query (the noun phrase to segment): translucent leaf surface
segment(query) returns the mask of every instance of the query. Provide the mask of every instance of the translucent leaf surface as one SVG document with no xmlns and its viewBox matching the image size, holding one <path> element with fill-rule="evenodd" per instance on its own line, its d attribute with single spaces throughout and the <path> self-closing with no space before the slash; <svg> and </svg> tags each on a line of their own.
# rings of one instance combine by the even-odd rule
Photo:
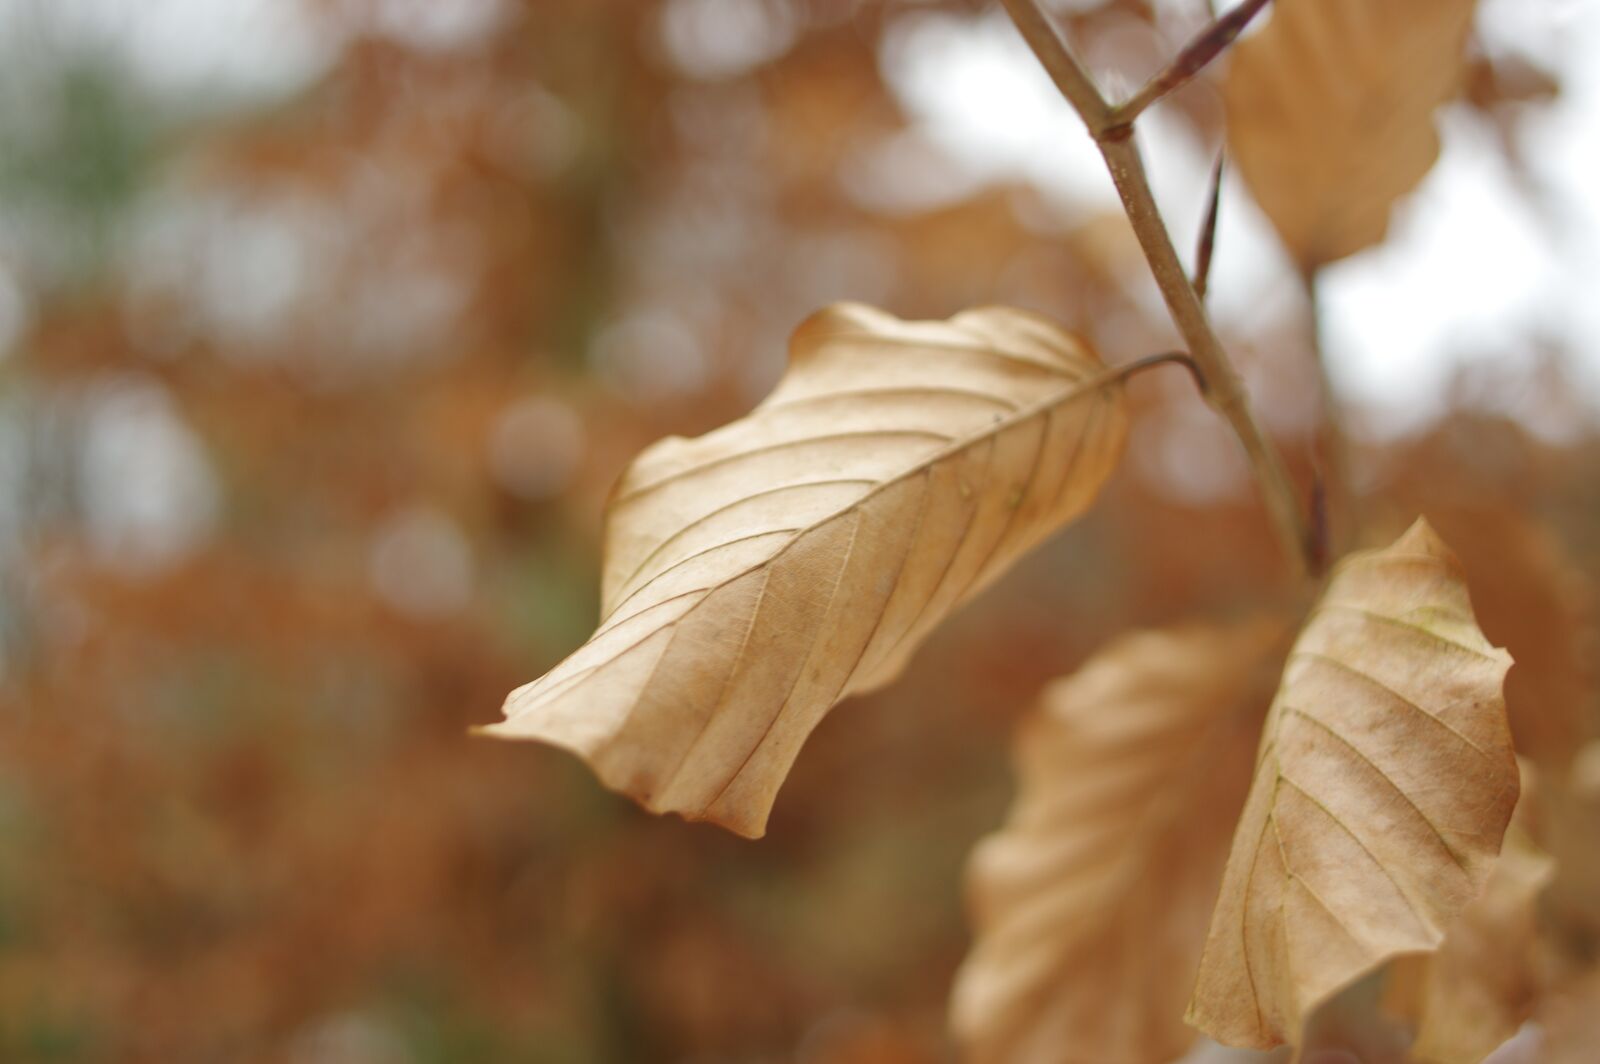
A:
<svg viewBox="0 0 1600 1064">
<path fill-rule="evenodd" d="M 1196 1036 L 1182 1021 L 1236 818 L 1249 787 L 1253 754 L 1284 652 L 1282 625 L 1258 622 L 1227 628 L 1199 625 L 1127 635 L 1107 646 L 1076 673 L 1047 687 L 1037 711 L 1022 724 L 1015 747 L 1020 789 L 1005 828 L 980 844 L 969 866 L 969 887 L 977 941 L 955 982 L 951 1022 L 973 1061 L 1012 1064 L 1165 1064 L 1180 1057 Z"/>
<path fill-rule="evenodd" d="M 1126 433 L 1121 386 L 1082 343 L 1039 316 L 999 307 L 966 312 L 946 322 L 905 322 L 864 306 L 842 305 L 817 313 L 795 332 L 789 370 L 773 394 L 747 417 L 697 439 L 665 439 L 639 456 L 618 484 L 608 508 L 601 625 L 585 645 L 544 677 L 513 692 L 492 735 L 552 742 L 584 756 L 605 783 L 656 811 L 712 820 L 746 836 L 762 834 L 772 802 L 804 739 L 838 700 L 892 679 L 927 633 L 948 613 L 1001 575 L 1020 555 L 1087 507 L 1116 464 Z"/>
<path fill-rule="evenodd" d="M 1433 112 L 1457 89 L 1464 72 L 1464 46 L 1474 10 L 1474 0 L 1278 0 L 1264 29 L 1236 44 L 1224 85 L 1230 155 L 1297 262 L 1308 269 L 1350 254 L 1383 239 L 1394 201 L 1417 186 L 1440 152 Z"/>
<path fill-rule="evenodd" d="M 1501 689 L 1511 658 L 1488 643 L 1476 625 L 1458 565 L 1426 523 L 1420 522 L 1389 548 L 1353 555 L 1340 565 L 1295 643 L 1265 727 L 1253 786 L 1235 835 L 1189 1011 L 1189 1021 L 1225 1043 L 1261 1048 L 1298 1040 L 1306 1016 L 1331 995 L 1393 956 L 1434 950 L 1468 902 L 1483 889 L 1520 790 Z"/>
</svg>

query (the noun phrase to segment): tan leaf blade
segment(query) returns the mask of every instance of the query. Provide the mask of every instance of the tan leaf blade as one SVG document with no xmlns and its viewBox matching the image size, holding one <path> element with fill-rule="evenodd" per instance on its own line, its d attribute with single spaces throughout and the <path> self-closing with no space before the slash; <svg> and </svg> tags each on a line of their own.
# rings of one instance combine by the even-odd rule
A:
<svg viewBox="0 0 1600 1064">
<path fill-rule="evenodd" d="M 1464 71 L 1464 46 L 1473 15 L 1474 0 L 1278 0 L 1264 29 L 1236 44 L 1223 86 L 1230 155 L 1297 262 L 1306 270 L 1350 254 L 1383 239 L 1393 201 L 1415 187 L 1433 164 L 1440 148 L 1432 114 L 1460 85 Z"/>
<path fill-rule="evenodd" d="M 968 311 L 946 322 L 905 322 L 861 305 L 839 305 L 811 317 L 794 334 L 787 376 L 749 416 L 697 439 L 665 439 L 645 451 L 623 476 L 608 507 L 601 624 L 588 643 L 540 679 L 513 692 L 491 735 L 542 740 L 578 752 L 607 784 L 656 811 L 715 821 L 745 836 L 761 835 L 775 795 L 806 736 L 839 699 L 891 680 L 921 640 L 944 616 L 1003 573 L 1021 554 L 1088 506 L 1114 467 L 1126 435 L 1126 416 L 1118 379 L 1080 342 L 1041 317 L 1001 307 Z"/>
<path fill-rule="evenodd" d="M 1261 1048 L 1298 1041 L 1304 1020 L 1319 1003 L 1393 956 L 1434 950 L 1464 906 L 1483 889 L 1518 795 L 1518 778 L 1501 691 L 1510 656 L 1488 644 L 1475 623 L 1458 564 L 1421 519 L 1392 547 L 1353 555 L 1339 566 L 1295 643 L 1266 724 L 1251 792 L 1236 832 L 1189 1010 L 1189 1021 L 1224 1043 Z"/>
<path fill-rule="evenodd" d="M 1469 903 L 1449 929 L 1436 954 L 1399 958 L 1391 969 L 1386 996 L 1392 1009 L 1412 1021 L 1417 1032 L 1410 1056 L 1420 1064 L 1476 1064 L 1513 1036 L 1532 1012 L 1537 993 L 1533 951 L 1539 932 L 1537 902 L 1555 874 L 1555 862 L 1539 848 L 1521 821 L 1530 794 L 1525 790 L 1514 822 L 1505 835 L 1503 848 L 1489 875 L 1484 891 Z"/>
<path fill-rule="evenodd" d="M 1002 1064 L 1164 1064 L 1181 1056 L 1196 1036 L 1182 1021 L 1235 821 L 1249 786 L 1253 753 L 1285 647 L 1281 624 L 1258 622 L 1224 629 L 1201 625 L 1132 634 L 1116 640 L 1071 676 L 1046 688 L 1038 709 L 1019 729 L 1016 747 L 1020 790 L 1004 829 L 980 843 L 969 865 L 969 890 L 977 931 L 975 947 L 956 977 L 951 1022 L 973 1061 Z"/>
</svg>

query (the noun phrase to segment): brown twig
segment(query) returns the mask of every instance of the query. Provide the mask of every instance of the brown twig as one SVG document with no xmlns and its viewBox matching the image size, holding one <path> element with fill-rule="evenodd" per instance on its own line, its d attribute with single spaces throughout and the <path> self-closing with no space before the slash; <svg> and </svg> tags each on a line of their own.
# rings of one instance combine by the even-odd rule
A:
<svg viewBox="0 0 1600 1064">
<path fill-rule="evenodd" d="M 1216 233 L 1220 210 L 1220 196 L 1224 167 L 1225 152 L 1219 152 L 1211 177 L 1211 189 L 1206 213 L 1201 227 L 1197 245 L 1194 286 L 1197 295 L 1203 303 L 1207 297 L 1209 276 L 1214 254 Z"/>
<path fill-rule="evenodd" d="M 1294 485 L 1281 457 L 1254 418 L 1240 378 L 1210 324 L 1200 300 L 1179 259 L 1156 204 L 1128 121 L 1113 118 L 1114 112 L 1075 55 L 1057 33 L 1034 0 L 1003 0 L 1004 6 L 1053 81 L 1076 110 L 1098 146 L 1172 318 L 1208 384 L 1206 401 L 1230 423 L 1246 452 L 1274 526 L 1293 565 L 1300 571 L 1314 574 L 1319 571 L 1312 540 Z"/>
<path fill-rule="evenodd" d="M 1120 379 L 1128 379 L 1156 366 L 1167 364 L 1176 364 L 1184 366 L 1188 371 L 1199 393 L 1204 397 L 1209 391 L 1209 385 L 1199 365 L 1187 352 L 1173 351 L 1146 356 L 1115 367 L 1115 371 Z"/>
<path fill-rule="evenodd" d="M 1324 482 L 1325 505 L 1328 509 L 1326 538 L 1334 551 L 1346 548 L 1360 536 L 1359 518 L 1350 471 L 1349 445 L 1324 351 L 1325 339 L 1317 281 L 1317 273 L 1315 269 L 1302 272 L 1301 278 L 1309 314 L 1308 337 L 1313 362 L 1317 370 L 1319 401 L 1316 449 L 1320 477 Z"/>
<path fill-rule="evenodd" d="M 1246 0 L 1240 5 L 1220 16 L 1216 17 L 1189 42 L 1167 66 L 1153 76 L 1136 92 L 1125 101 L 1111 108 L 1111 121 L 1114 126 L 1131 124 L 1146 108 L 1189 81 L 1235 40 L 1239 34 L 1270 0 Z"/>
</svg>

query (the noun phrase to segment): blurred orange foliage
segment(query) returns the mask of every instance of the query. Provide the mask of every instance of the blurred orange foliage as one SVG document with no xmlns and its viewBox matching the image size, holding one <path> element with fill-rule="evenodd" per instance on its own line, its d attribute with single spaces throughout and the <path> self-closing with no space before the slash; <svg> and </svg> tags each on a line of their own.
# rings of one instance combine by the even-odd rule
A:
<svg viewBox="0 0 1600 1064">
<path fill-rule="evenodd" d="M 560 752 L 470 740 L 467 726 L 495 719 L 503 693 L 574 648 L 594 621 L 599 511 L 629 457 L 659 435 L 696 434 L 739 415 L 777 378 L 789 329 L 834 298 L 870 299 L 910 318 L 1002 301 L 1052 314 L 1120 362 L 1175 343 L 1119 220 L 1069 216 L 1031 186 L 989 185 L 932 208 L 881 202 L 841 177 L 910 122 L 883 74 L 883 41 L 908 19 L 971 11 L 971 4 L 800 0 L 751 2 L 738 40 L 702 39 L 733 8 L 710 0 L 507 2 L 476 36 L 443 48 L 371 28 L 356 5 L 327 0 L 305 16 L 337 46 L 325 71 L 286 98 L 178 127 L 143 180 L 175 213 L 177 238 L 42 293 L 0 376 L 0 413 L 25 473 L 0 542 L 0 1059 L 91 1061 L 781 1061 L 907 1064 L 945 1060 L 944 999 L 966 944 L 959 867 L 1008 801 L 1007 732 L 1035 692 L 1118 630 L 1280 598 L 1271 537 L 1242 477 L 1227 478 L 1231 440 L 1200 414 L 1182 374 L 1136 382 L 1133 456 L 1095 511 L 945 627 L 902 683 L 834 713 L 806 748 L 759 845 L 638 812 Z M 1513 650 L 1512 709 L 1531 754 L 1558 764 L 1596 731 L 1593 628 L 1582 625 L 1600 552 L 1600 439 L 1541 442 L 1513 422 L 1460 410 L 1410 443 L 1356 455 L 1388 532 L 1421 509 L 1463 555 L 1487 633 Z M 1239 341 L 1260 391 L 1303 398 L 1274 423 L 1306 484 L 1314 369 L 1302 336 Z M 1097 62 L 1148 70 L 1157 60 L 1153 4 L 1119 0 L 1071 16 Z M 1221 137 L 1215 99 L 1200 85 L 1176 98 L 1175 114 L 1207 145 Z M 175 458 L 179 492 L 141 478 L 137 453 L 154 436 Z M 1188 451 L 1224 456 L 1222 483 L 1186 483 Z"/>
</svg>

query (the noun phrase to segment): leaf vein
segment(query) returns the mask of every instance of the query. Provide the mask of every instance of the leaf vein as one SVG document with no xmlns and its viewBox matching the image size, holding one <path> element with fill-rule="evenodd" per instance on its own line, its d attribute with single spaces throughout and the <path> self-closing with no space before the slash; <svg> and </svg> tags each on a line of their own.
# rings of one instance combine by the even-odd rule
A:
<svg viewBox="0 0 1600 1064">
<path fill-rule="evenodd" d="M 659 489 L 714 468 L 743 461 L 749 458 L 813 444 L 855 440 L 901 438 L 919 438 L 946 443 L 960 443 L 959 439 L 940 432 L 926 429 L 863 429 L 813 435 L 761 445 L 725 455 L 677 470 L 654 481 L 636 487 L 617 496 L 610 505 L 615 509 Z"/>
<path fill-rule="evenodd" d="M 1428 931 L 1429 927 L 1420 910 L 1385 863 L 1375 854 L 1367 843 L 1347 824 L 1336 815 L 1323 801 L 1280 770 L 1279 779 L 1295 790 L 1320 811 L 1358 846 L 1367 856 L 1373 864 L 1392 885 L 1405 905 L 1424 932 Z"/>
<path fill-rule="evenodd" d="M 867 478 L 827 478 L 818 480 L 798 482 L 780 485 L 742 496 L 703 514 L 690 521 L 664 539 L 640 562 L 622 583 L 618 585 L 619 593 L 634 581 L 662 551 L 691 531 L 713 518 L 755 499 L 789 491 L 813 487 L 838 486 L 848 484 L 871 485 L 877 482 Z"/>
<path fill-rule="evenodd" d="M 618 603 L 607 616 L 607 621 L 632 600 L 657 582 L 691 562 L 719 550 L 764 537 L 802 532 L 802 528 L 788 527 L 753 533 L 718 543 L 686 556 L 673 563 L 652 576 Z M 619 624 L 640 614 L 642 610 L 597 629 L 596 635 L 602 634 Z"/>
<path fill-rule="evenodd" d="M 1307 620 L 1329 610 L 1337 610 L 1358 615 L 1377 623 L 1403 628 L 1421 634 L 1438 643 L 1474 657 L 1498 664 L 1500 659 L 1496 656 L 1459 642 L 1423 626 L 1401 618 L 1348 603 L 1336 601 L 1323 601 L 1311 613 Z"/>
<path fill-rule="evenodd" d="M 1453 735 L 1488 761 L 1493 761 L 1489 754 L 1473 740 L 1441 717 L 1396 690 L 1378 678 L 1353 666 L 1333 656 L 1313 651 L 1295 650 L 1290 658 L 1301 658 L 1316 661 L 1355 677 L 1384 692 L 1395 700 L 1433 722 Z"/>
<path fill-rule="evenodd" d="M 1013 411 L 1018 409 L 1018 404 L 1005 397 L 972 389 L 949 386 L 923 385 L 852 389 L 813 394 L 762 405 L 759 409 L 762 413 L 824 403 L 838 399 L 932 396 L 945 396 L 965 398 L 989 403 Z"/>
<path fill-rule="evenodd" d="M 1321 719 L 1297 707 L 1284 706 L 1287 711 L 1311 723 L 1334 739 L 1372 769 L 1416 814 L 1435 836 L 1454 864 L 1464 872 L 1468 871 L 1463 859 L 1451 844 L 1442 831 L 1407 792 L 1364 752 L 1347 738 Z"/>
</svg>

